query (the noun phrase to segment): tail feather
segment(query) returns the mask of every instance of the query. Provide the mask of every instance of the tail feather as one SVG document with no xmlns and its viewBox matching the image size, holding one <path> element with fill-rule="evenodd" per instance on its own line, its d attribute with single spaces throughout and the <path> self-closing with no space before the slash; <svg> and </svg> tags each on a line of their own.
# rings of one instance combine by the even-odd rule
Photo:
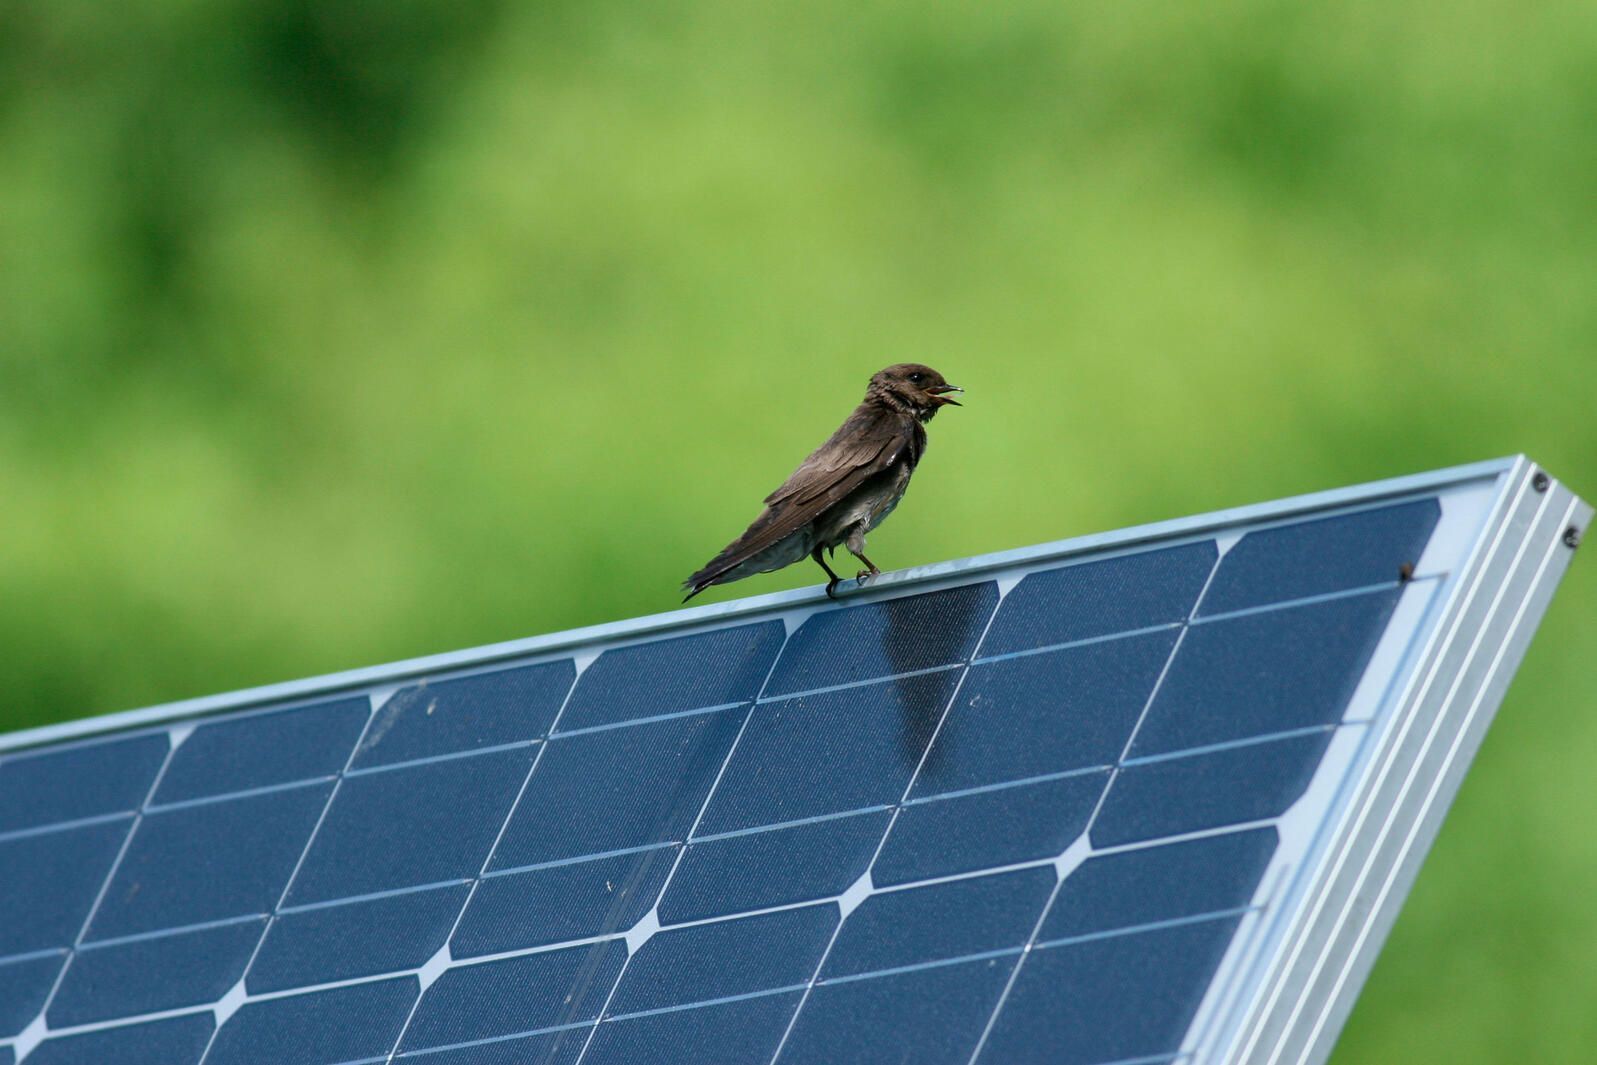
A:
<svg viewBox="0 0 1597 1065">
<path fill-rule="evenodd" d="M 745 552 L 740 550 L 743 541 L 742 537 L 730 544 L 704 566 L 684 581 L 682 587 L 689 590 L 683 601 L 687 602 L 710 586 L 721 582 L 724 576 L 746 559 Z"/>
<path fill-rule="evenodd" d="M 691 590 L 682 602 L 686 602 L 710 586 L 735 578 L 727 575 L 768 547 L 768 538 L 763 535 L 772 523 L 775 516 L 768 508 L 738 537 L 730 543 L 700 569 L 683 582 L 683 588 Z"/>
</svg>

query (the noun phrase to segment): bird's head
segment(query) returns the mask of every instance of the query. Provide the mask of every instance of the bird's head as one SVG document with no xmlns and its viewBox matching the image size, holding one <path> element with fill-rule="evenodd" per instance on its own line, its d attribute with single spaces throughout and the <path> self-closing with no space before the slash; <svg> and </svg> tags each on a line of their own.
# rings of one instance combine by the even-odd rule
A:
<svg viewBox="0 0 1597 1065">
<path fill-rule="evenodd" d="M 907 411 L 922 421 L 929 421 L 941 407 L 948 405 L 961 405 L 949 395 L 964 392 L 961 388 L 948 384 L 940 373 L 925 365 L 916 363 L 901 363 L 882 369 L 872 377 L 866 396 Z"/>
</svg>

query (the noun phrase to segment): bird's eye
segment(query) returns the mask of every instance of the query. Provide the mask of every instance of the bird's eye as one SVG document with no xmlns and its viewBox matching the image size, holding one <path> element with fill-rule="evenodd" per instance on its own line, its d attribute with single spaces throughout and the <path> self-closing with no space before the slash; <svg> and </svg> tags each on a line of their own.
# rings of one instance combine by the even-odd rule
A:
<svg viewBox="0 0 1597 1065">
<path fill-rule="evenodd" d="M 909 374 L 908 380 L 918 384 L 924 380 L 924 374 L 917 372 Z"/>
</svg>

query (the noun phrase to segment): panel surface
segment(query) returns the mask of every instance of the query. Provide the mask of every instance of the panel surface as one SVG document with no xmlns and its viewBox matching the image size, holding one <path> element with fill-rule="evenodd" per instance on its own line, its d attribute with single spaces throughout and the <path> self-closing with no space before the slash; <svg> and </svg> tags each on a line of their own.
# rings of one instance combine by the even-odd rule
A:
<svg viewBox="0 0 1597 1065">
<path fill-rule="evenodd" d="M 1349 801 L 1503 500 L 1507 466 L 1141 536 L 1087 551 L 1068 545 L 949 568 L 827 602 L 809 594 L 685 612 L 663 632 L 638 628 L 444 664 L 113 732 L 0 753 L 0 1061 L 449 1065 L 912 1062 L 969 1065 L 1207 1061 L 1249 1013 Z"/>
</svg>

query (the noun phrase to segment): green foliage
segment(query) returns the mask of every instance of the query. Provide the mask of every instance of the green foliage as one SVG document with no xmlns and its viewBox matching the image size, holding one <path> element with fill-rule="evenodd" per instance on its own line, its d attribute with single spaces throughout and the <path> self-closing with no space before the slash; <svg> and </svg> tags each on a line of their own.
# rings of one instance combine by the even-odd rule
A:
<svg viewBox="0 0 1597 1065">
<path fill-rule="evenodd" d="M 12 0 L 0 8 L 0 728 L 13 728 L 673 608 L 677 582 L 742 527 L 763 495 L 842 417 L 879 365 L 914 357 L 970 389 L 966 408 L 943 415 L 906 505 L 873 540 L 873 557 L 894 568 L 1520 451 L 1597 494 L 1597 211 L 1597 8 L 1585 3 L 1173 3 L 817 4 L 284 0 L 181 0 L 110 7 L 73 0 Z M 1573 569 L 1339 1048 L 1336 1063 L 1583 1063 L 1597 1042 L 1597 837 L 1583 825 L 1597 753 L 1595 567 Z M 802 567 L 713 593 L 724 597 L 814 582 Z"/>
</svg>

